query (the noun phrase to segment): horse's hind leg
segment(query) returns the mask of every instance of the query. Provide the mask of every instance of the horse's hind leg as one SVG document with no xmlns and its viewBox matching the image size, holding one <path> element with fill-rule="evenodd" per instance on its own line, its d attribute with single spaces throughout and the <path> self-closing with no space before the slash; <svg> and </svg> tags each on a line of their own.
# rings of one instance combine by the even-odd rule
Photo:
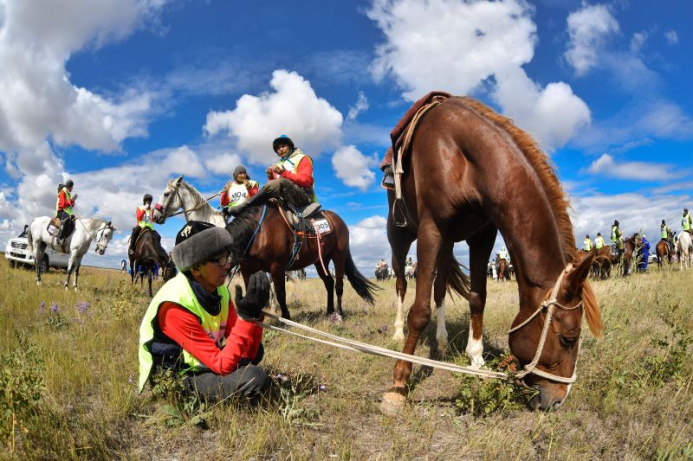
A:
<svg viewBox="0 0 693 461">
<path fill-rule="evenodd" d="M 344 283 L 345 267 L 345 258 L 344 254 L 338 252 L 332 259 L 334 265 L 335 271 L 335 291 L 337 300 L 337 304 L 336 308 L 338 316 L 343 316 L 342 303 L 343 287 Z"/>
<path fill-rule="evenodd" d="M 446 293 L 447 279 L 451 264 L 454 264 L 453 242 L 444 244 L 440 251 L 440 256 L 437 265 L 436 277 L 434 283 L 434 301 L 436 305 L 436 331 L 437 349 L 442 352 L 447 348 L 448 342 L 448 334 L 446 329 L 445 316 L 444 300 Z"/>
<path fill-rule="evenodd" d="M 81 256 L 77 262 L 76 261 L 75 273 L 74 284 L 73 286 L 75 291 L 79 290 L 78 289 L 78 283 L 79 273 L 81 266 Z"/>
<path fill-rule="evenodd" d="M 470 295 L 469 299 L 470 311 L 470 323 L 467 346 L 465 350 L 469 358 L 472 367 L 479 368 L 483 366 L 485 362 L 483 358 L 483 317 L 487 294 L 486 287 L 487 283 L 484 271 L 495 241 L 497 230 L 489 224 L 485 229 L 478 232 L 468 240 L 470 252 Z"/>
<path fill-rule="evenodd" d="M 329 261 L 325 261 L 325 268 L 327 272 L 323 269 L 323 265 L 319 263 L 314 264 L 315 267 L 319 276 L 323 282 L 327 293 L 327 302 L 326 315 L 329 316 L 334 313 L 334 280 L 329 272 L 328 265 Z"/>
<path fill-rule="evenodd" d="M 415 236 L 409 232 L 394 226 L 389 216 L 388 221 L 387 234 L 392 253 L 392 268 L 395 274 L 396 280 L 396 307 L 397 305 L 396 317 L 394 326 L 395 330 L 393 339 L 397 341 L 404 341 L 404 335 L 403 329 L 404 325 L 404 300 L 407 288 L 407 282 L 404 271 L 406 257 Z"/>
<path fill-rule="evenodd" d="M 36 279 L 37 285 L 41 285 L 41 262 L 43 259 L 47 246 L 45 242 L 40 240 L 33 243 L 35 250 L 35 257 L 34 259 L 35 263 Z"/>
</svg>

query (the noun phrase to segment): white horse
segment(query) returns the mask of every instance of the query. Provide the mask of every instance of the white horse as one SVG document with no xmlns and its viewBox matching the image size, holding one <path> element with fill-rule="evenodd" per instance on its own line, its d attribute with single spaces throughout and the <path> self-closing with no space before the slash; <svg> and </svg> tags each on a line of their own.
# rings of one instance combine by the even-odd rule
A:
<svg viewBox="0 0 693 461">
<path fill-rule="evenodd" d="M 690 258 L 693 256 L 692 251 L 692 247 L 693 245 L 691 236 L 687 231 L 682 231 L 679 235 L 677 239 L 676 246 L 676 253 L 678 254 L 680 266 L 680 269 L 683 270 L 685 265 L 686 268 L 690 267 L 693 262 Z"/>
<path fill-rule="evenodd" d="M 55 238 L 49 234 L 47 229 L 51 218 L 44 216 L 33 219 L 28 232 L 28 250 L 34 252 L 37 285 L 41 285 L 41 262 L 48 245 L 56 251 L 70 255 L 67 270 L 67 277 L 64 284 L 66 290 L 69 286 L 69 282 L 73 269 L 75 270 L 74 287 L 76 291 L 81 262 L 84 255 L 88 250 L 92 240 L 96 240 L 96 253 L 102 256 L 105 252 L 108 244 L 115 230 L 110 221 L 93 218 L 75 219 L 75 231 L 64 241 L 64 245 L 58 245 Z"/>
<path fill-rule="evenodd" d="M 209 199 L 205 199 L 195 188 L 184 181 L 182 174 L 179 178 L 169 181 L 166 188 L 155 205 L 152 215 L 152 219 L 159 224 L 163 224 L 167 218 L 176 214 L 177 210 L 181 209 L 187 221 L 193 220 L 207 222 L 219 227 L 226 228 L 226 222 L 221 212 L 216 210 L 208 203 Z"/>
</svg>

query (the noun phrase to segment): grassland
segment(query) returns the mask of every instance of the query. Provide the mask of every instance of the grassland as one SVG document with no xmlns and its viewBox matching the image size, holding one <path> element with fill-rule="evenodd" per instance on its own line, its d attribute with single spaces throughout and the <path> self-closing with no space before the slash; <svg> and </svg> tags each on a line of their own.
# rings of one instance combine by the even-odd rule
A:
<svg viewBox="0 0 693 461">
<path fill-rule="evenodd" d="M 149 298 L 120 272 L 84 267 L 80 279 L 80 292 L 62 290 L 63 273 L 47 273 L 42 287 L 35 287 L 32 271 L 9 268 L 5 260 L 0 263 L 0 458 L 35 459 L 386 459 L 692 459 L 693 449 L 693 271 L 664 270 L 594 283 L 606 326 L 605 336 L 598 340 L 584 332 L 576 385 L 562 409 L 552 413 L 531 412 L 515 404 L 515 396 L 503 389 L 448 372 L 419 370 L 411 395 L 411 404 L 396 418 L 380 413 L 379 398 L 391 382 L 393 360 L 343 351 L 269 331 L 265 333 L 265 367 L 278 378 L 271 395 L 259 402 L 230 401 L 207 409 L 190 401 L 137 393 L 136 333 Z M 325 294 L 319 279 L 288 284 L 288 304 L 295 320 L 329 332 L 394 349 L 401 347 L 391 340 L 394 316 L 394 282 L 383 283 L 375 308 L 364 304 L 347 285 L 345 292 L 346 320 L 339 325 L 323 317 Z M 507 348 L 506 332 L 519 306 L 516 284 L 490 283 L 485 328 L 486 349 L 497 355 Z M 466 303 L 458 299 L 447 302 L 451 340 L 445 360 L 465 365 L 468 313 Z M 435 332 L 430 326 L 417 353 L 426 357 Z"/>
</svg>

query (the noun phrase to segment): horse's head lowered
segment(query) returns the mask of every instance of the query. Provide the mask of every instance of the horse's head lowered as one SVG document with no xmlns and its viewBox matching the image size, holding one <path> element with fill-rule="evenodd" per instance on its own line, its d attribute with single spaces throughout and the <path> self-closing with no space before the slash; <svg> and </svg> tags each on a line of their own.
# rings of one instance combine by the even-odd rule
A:
<svg viewBox="0 0 693 461">
<path fill-rule="evenodd" d="M 95 252 L 100 255 L 104 254 L 107 248 L 109 242 L 113 236 L 115 228 L 110 222 L 105 222 L 100 226 L 95 235 L 96 245 Z"/>
<path fill-rule="evenodd" d="M 183 177 L 182 175 L 176 179 L 168 181 L 167 187 L 155 205 L 152 215 L 152 219 L 158 224 L 163 224 L 170 215 L 183 206 L 182 200 L 179 193 L 179 189 L 183 181 Z"/>
<path fill-rule="evenodd" d="M 524 368 L 518 375 L 524 384 L 539 390 L 539 394 L 530 404 L 531 408 L 545 410 L 558 408 L 565 400 L 575 379 L 582 323 L 583 311 L 593 333 L 598 334 L 602 328 L 598 307 L 591 288 L 586 280 L 595 254 L 594 250 L 572 264 L 569 264 L 555 282 L 554 286 L 547 292 L 543 302 L 534 310 L 521 309 L 509 333 L 509 343 L 511 351 Z"/>
</svg>

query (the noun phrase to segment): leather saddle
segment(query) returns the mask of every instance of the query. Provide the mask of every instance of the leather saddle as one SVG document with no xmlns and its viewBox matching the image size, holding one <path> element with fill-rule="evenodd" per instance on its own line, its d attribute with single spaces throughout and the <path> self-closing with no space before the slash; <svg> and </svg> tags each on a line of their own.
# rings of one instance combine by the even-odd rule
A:
<svg viewBox="0 0 693 461">
<path fill-rule="evenodd" d="M 333 229 L 330 222 L 320 209 L 321 205 L 315 202 L 303 207 L 296 207 L 291 204 L 284 206 L 279 206 L 278 209 L 289 227 L 298 235 L 306 235 L 315 236 L 318 231 L 322 236 L 331 233 Z"/>
</svg>

